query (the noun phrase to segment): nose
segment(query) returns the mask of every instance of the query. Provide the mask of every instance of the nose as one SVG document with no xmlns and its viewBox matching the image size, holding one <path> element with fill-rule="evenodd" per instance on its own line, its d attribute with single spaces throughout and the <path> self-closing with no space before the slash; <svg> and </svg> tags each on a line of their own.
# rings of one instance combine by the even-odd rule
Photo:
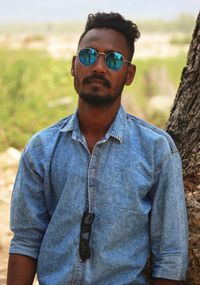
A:
<svg viewBox="0 0 200 285">
<path fill-rule="evenodd" d="M 98 52 L 98 56 L 96 61 L 92 66 L 92 71 L 94 72 L 101 73 L 105 73 L 106 69 L 105 56 L 105 54 L 100 52 L 99 54 Z"/>
</svg>

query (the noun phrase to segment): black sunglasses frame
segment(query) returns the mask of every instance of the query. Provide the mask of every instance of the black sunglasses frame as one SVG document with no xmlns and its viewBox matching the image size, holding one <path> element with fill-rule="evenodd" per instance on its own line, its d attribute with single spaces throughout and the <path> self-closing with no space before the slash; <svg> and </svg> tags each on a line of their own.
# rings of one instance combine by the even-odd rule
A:
<svg viewBox="0 0 200 285">
<path fill-rule="evenodd" d="M 82 217 L 80 231 L 79 251 L 79 254 L 82 261 L 85 262 L 85 260 L 89 259 L 91 254 L 90 250 L 90 246 L 89 244 L 90 240 L 91 230 L 92 225 L 95 215 L 87 210 L 88 211 L 85 211 Z"/>
</svg>

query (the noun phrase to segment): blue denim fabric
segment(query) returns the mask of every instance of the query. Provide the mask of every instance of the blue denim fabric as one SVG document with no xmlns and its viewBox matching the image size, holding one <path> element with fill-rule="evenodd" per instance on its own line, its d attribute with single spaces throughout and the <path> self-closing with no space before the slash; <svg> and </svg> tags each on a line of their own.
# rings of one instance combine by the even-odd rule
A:
<svg viewBox="0 0 200 285">
<path fill-rule="evenodd" d="M 184 279 L 187 266 L 187 223 L 180 158 L 172 139 L 164 132 L 133 116 L 126 114 L 121 107 L 114 121 L 104 138 L 95 145 L 92 155 L 89 153 L 86 142 L 80 131 L 77 114 L 72 115 L 35 135 L 27 145 L 22 155 L 12 197 L 11 216 L 11 226 L 14 236 L 11 242 L 10 253 L 23 254 L 38 259 L 37 275 L 41 285 L 64 285 L 69 284 L 102 285 L 123 285 L 127 284 L 146 285 L 144 270 L 150 250 L 153 254 L 153 276 L 157 277 L 177 280 Z M 95 213 L 90 242 L 91 252 L 91 257 L 84 262 L 80 261 L 78 250 L 81 218 L 86 208 Z"/>
</svg>

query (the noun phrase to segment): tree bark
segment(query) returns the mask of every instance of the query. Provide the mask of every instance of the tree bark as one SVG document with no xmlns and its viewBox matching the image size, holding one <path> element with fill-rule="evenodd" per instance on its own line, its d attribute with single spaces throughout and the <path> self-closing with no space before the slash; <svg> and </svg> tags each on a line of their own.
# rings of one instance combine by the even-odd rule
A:
<svg viewBox="0 0 200 285">
<path fill-rule="evenodd" d="M 186 284 L 191 285 L 200 285 L 200 13 L 199 13 L 193 35 L 188 54 L 186 67 L 183 70 L 181 80 L 173 106 L 171 110 L 170 116 L 166 126 L 166 130 L 173 138 L 182 157 L 185 191 L 189 223 L 189 265 Z"/>
</svg>

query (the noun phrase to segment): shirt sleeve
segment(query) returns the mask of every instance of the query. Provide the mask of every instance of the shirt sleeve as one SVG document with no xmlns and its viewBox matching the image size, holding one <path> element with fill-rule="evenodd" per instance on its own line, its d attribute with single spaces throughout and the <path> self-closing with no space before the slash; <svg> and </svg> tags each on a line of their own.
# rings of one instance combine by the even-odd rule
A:
<svg viewBox="0 0 200 285">
<path fill-rule="evenodd" d="M 162 166 L 157 172 L 156 182 L 153 188 L 154 197 L 153 198 L 153 204 L 151 214 L 150 228 L 151 242 L 151 248 L 153 256 L 153 277 L 175 280 L 183 280 L 185 279 L 188 262 L 187 258 L 188 254 L 188 227 L 183 184 L 182 173 L 182 167 L 180 157 L 177 151 L 167 157 Z"/>
<path fill-rule="evenodd" d="M 26 255 L 37 259 L 42 239 L 44 235 L 46 229 L 49 222 L 49 215 L 45 203 L 43 187 L 43 179 L 36 171 L 31 168 L 29 163 L 28 163 L 24 152 L 21 158 L 19 167 L 14 186 L 11 203 L 11 229 L 14 234 L 10 247 L 10 253 L 14 253 Z"/>
</svg>

